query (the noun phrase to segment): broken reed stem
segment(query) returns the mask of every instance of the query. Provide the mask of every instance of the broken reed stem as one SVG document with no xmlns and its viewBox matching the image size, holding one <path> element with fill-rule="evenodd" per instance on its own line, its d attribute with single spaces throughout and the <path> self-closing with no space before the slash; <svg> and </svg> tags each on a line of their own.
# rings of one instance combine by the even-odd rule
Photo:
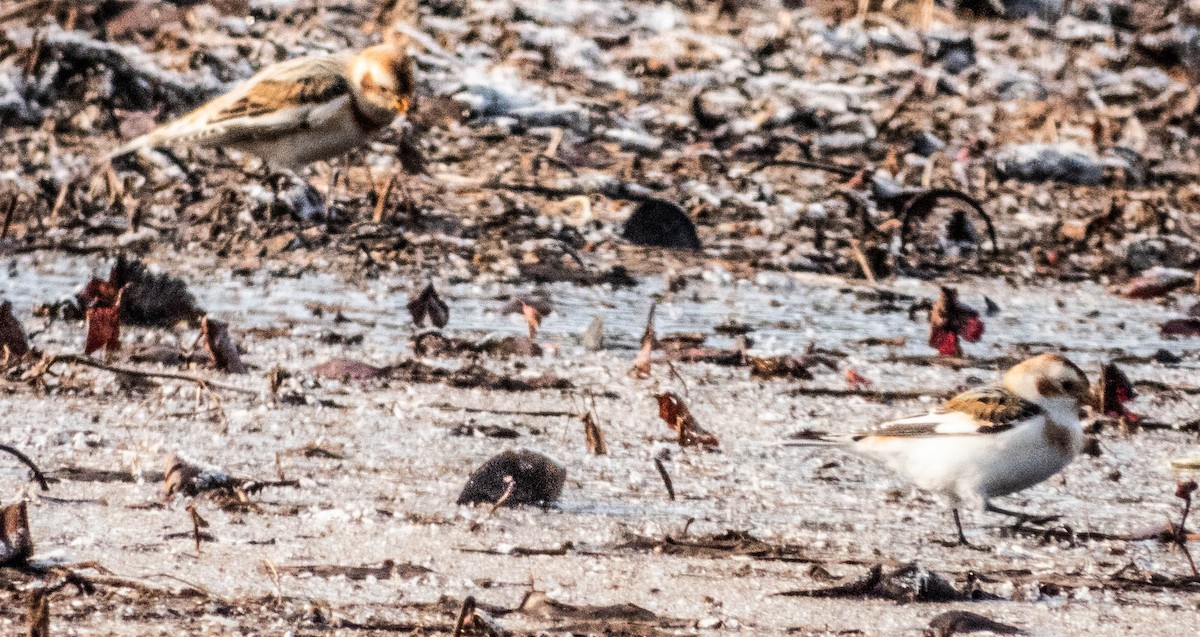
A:
<svg viewBox="0 0 1200 637">
<path fill-rule="evenodd" d="M 383 216 L 387 201 L 391 193 L 396 181 L 396 174 L 390 174 L 382 189 L 377 190 L 377 199 L 372 219 L 373 223 L 378 224 L 382 222 Z"/>
<path fill-rule="evenodd" d="M 124 374 L 144 378 L 156 378 L 186 381 L 196 383 L 205 388 L 216 388 L 256 396 L 260 394 L 259 390 L 231 385 L 192 375 L 174 372 L 157 372 L 107 364 L 86 357 L 70 354 L 52 355 L 41 367 L 37 375 L 47 373 L 55 365 L 59 363 L 77 364 L 119 374 Z"/>
<path fill-rule="evenodd" d="M 585 412 L 580 418 L 584 426 L 585 437 L 587 448 L 593 455 L 607 455 L 607 447 L 603 432 L 599 427 L 591 412 Z"/>
<path fill-rule="evenodd" d="M 11 454 L 30 469 L 34 478 L 39 484 L 43 491 L 49 491 L 49 486 L 43 474 L 37 466 L 28 457 L 18 450 L 8 445 L 0 444 L 0 450 Z"/>
<path fill-rule="evenodd" d="M 654 462 L 660 476 L 668 492 L 669 500 L 674 501 L 676 498 L 672 481 L 664 464 L 660 458 L 655 458 Z"/>
<path fill-rule="evenodd" d="M 864 252 L 862 251 L 860 242 L 856 239 L 850 239 L 850 246 L 854 256 L 869 283 L 875 285 L 876 279 L 869 262 Z"/>
<path fill-rule="evenodd" d="M 1185 503 L 1180 522 L 1176 530 L 1175 537 L 1175 542 L 1184 554 L 1188 561 L 1194 577 L 1200 577 L 1200 571 L 1197 570 L 1197 566 L 1187 546 L 1187 541 L 1186 522 L 1189 515 L 1192 503 L 1192 497 L 1191 492 L 1187 492 L 1184 498 Z M 1194 487 L 1194 482 L 1189 485 Z"/>
<path fill-rule="evenodd" d="M 19 196 L 15 194 L 11 196 L 11 197 L 5 211 L 2 230 L 0 230 L 0 240 L 6 239 L 10 229 L 12 218 L 19 201 Z"/>
<path fill-rule="evenodd" d="M 476 600 L 472 595 L 465 598 L 453 631 L 453 637 L 461 637 L 468 618 L 474 614 L 476 607 Z"/>
<path fill-rule="evenodd" d="M 197 555 L 201 555 L 201 548 L 202 540 L 200 531 L 202 519 L 196 510 L 194 502 L 188 504 L 186 510 L 189 514 L 193 524 L 193 534 Z"/>
</svg>

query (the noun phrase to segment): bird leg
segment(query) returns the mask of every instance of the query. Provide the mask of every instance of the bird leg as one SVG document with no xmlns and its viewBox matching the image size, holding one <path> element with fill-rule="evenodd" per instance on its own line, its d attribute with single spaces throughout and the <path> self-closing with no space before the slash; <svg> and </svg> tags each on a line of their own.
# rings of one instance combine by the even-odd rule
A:
<svg viewBox="0 0 1200 637">
<path fill-rule="evenodd" d="M 954 521 L 957 529 L 959 546 L 970 546 L 970 545 L 965 536 L 961 522 L 960 515 L 958 508 L 954 508 L 952 511 Z"/>
<path fill-rule="evenodd" d="M 1004 515 L 1015 518 L 1016 522 L 1013 526 L 1013 528 L 1019 527 L 1024 524 L 1029 523 L 1036 525 L 1043 525 L 1058 520 L 1062 515 L 1038 516 L 1022 512 L 1009 510 L 994 505 L 989 502 L 985 506 L 985 511 Z"/>
</svg>

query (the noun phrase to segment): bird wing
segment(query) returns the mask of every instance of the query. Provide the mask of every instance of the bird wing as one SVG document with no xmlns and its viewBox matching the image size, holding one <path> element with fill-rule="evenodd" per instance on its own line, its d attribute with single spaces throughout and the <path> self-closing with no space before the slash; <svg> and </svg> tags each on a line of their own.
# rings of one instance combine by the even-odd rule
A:
<svg viewBox="0 0 1200 637">
<path fill-rule="evenodd" d="M 352 89 L 345 73 L 348 58 L 344 55 L 328 55 L 294 59 L 271 65 L 228 93 L 214 99 L 179 119 L 131 141 L 112 153 L 111 158 L 140 148 L 180 141 L 188 141 L 210 144 L 235 143 L 270 137 L 301 128 L 317 126 L 320 118 L 327 116 L 336 110 L 331 105 L 351 98 Z"/>
<path fill-rule="evenodd" d="M 948 400 L 939 408 L 928 414 L 886 422 L 853 436 L 854 441 L 872 437 L 916 437 L 978 435 L 995 434 L 1010 430 L 1042 414 L 1042 409 L 1037 405 L 1001 388 L 983 388 L 965 391 Z"/>
</svg>

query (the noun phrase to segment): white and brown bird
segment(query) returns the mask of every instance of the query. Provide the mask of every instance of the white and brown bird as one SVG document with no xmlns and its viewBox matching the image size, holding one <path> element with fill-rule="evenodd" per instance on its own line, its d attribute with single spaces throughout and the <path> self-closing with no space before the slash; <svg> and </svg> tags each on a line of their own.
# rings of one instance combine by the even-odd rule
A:
<svg viewBox="0 0 1200 637">
<path fill-rule="evenodd" d="M 398 116 L 406 113 L 413 99 L 415 80 L 413 64 L 405 49 L 404 39 L 352 53 L 314 55 L 288 60 L 269 65 L 231 91 L 212 100 L 188 114 L 132 140 L 107 155 L 110 159 L 144 148 L 177 145 L 187 145 L 238 150 L 257 155 L 275 167 L 293 170 L 315 161 L 331 159 L 366 143 L 374 133 L 391 124 Z"/>
<path fill-rule="evenodd" d="M 960 544 L 967 544 L 958 510 L 965 506 L 978 506 L 985 510 L 1029 520 L 1036 518 L 994 506 L 990 500 L 1040 484 L 1067 466 L 1083 447 L 1080 407 L 1093 401 L 1088 378 L 1074 363 L 1057 354 L 1043 354 L 1024 361 L 1008 370 L 999 386 L 969 390 L 958 394 L 928 414 L 886 422 L 841 440 L 796 441 L 788 445 L 807 446 L 832 444 L 864 456 L 877 458 L 921 488 L 945 498 L 952 508 Z"/>
</svg>

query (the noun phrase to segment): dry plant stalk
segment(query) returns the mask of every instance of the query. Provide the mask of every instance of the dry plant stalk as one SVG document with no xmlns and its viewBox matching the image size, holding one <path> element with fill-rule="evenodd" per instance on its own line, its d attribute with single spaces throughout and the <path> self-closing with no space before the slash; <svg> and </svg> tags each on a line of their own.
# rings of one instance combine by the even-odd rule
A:
<svg viewBox="0 0 1200 637">
<path fill-rule="evenodd" d="M 607 455 L 607 447 L 603 433 L 591 412 L 586 412 L 579 416 L 584 427 L 586 443 L 588 451 L 595 455 Z"/>
</svg>

